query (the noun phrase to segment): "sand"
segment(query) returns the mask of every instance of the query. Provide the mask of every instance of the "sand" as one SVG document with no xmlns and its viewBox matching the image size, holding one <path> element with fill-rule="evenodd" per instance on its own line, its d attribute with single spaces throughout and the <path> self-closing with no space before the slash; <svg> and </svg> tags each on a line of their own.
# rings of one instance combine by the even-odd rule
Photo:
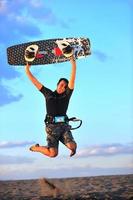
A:
<svg viewBox="0 0 133 200">
<path fill-rule="evenodd" d="M 53 179 L 49 179 L 42 177 L 41 179 L 31 180 L 27 180 L 5 181 L 0 181 L 0 200 L 67 200 L 81 200 L 79 199 L 86 200 L 84 199 L 93 200 L 110 200 L 108 199 L 117 200 L 129 200 L 133 199 L 133 175 L 115 175 L 113 176 L 109 176 L 87 177 L 71 178 Z"/>
</svg>

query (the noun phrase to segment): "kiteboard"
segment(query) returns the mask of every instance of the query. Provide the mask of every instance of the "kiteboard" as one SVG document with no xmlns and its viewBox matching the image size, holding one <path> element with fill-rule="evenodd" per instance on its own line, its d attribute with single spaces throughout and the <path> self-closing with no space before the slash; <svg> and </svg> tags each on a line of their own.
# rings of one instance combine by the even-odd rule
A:
<svg viewBox="0 0 133 200">
<path fill-rule="evenodd" d="M 12 65 L 18 66 L 19 65 L 25 65 L 28 63 L 27 62 L 32 64 L 33 65 L 42 65 L 56 63 L 64 62 L 70 60 L 71 55 L 74 55 L 75 59 L 81 58 L 85 58 L 91 54 L 91 46 L 89 38 L 81 37 L 79 38 L 63 38 L 51 39 L 36 41 L 20 44 L 11 46 L 7 48 L 7 59 L 9 64 Z"/>
</svg>

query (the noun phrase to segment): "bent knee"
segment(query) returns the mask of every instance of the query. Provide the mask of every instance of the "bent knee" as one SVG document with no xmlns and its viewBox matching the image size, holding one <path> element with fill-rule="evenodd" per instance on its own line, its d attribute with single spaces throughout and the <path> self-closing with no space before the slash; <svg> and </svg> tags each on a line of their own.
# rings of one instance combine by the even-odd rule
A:
<svg viewBox="0 0 133 200">
<path fill-rule="evenodd" d="M 48 156 L 52 157 L 56 157 L 58 154 L 58 152 L 55 148 L 54 150 L 50 150 L 50 155 Z"/>
<path fill-rule="evenodd" d="M 67 147 L 72 150 L 77 148 L 77 146 L 76 142 L 72 141 L 74 142 L 70 142 L 66 144 Z"/>
<path fill-rule="evenodd" d="M 53 157 L 55 157 L 59 154 L 55 153 L 51 153 L 50 155 L 51 159 Z"/>
</svg>

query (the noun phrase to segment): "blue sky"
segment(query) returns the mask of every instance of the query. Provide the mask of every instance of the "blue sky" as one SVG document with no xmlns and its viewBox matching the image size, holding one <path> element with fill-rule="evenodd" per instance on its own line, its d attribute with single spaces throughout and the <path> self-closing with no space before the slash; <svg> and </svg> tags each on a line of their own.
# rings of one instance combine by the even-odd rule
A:
<svg viewBox="0 0 133 200">
<path fill-rule="evenodd" d="M 132 67 L 133 63 L 132 56 L 132 19 L 133 3 L 129 0 L 121 0 L 111 1 L 100 0 L 69 1 L 51 0 L 47 1 L 39 0 L 10 0 L 0 0 L 0 22 L 1 26 L 0 37 L 0 43 L 1 47 L 0 54 L 1 65 L 0 70 L 0 160 L 0 179 L 24 179 L 46 177 L 97 176 L 95 175 L 124 174 L 133 173 L 132 142 L 133 134 L 132 95 L 133 80 Z M 27 78 L 23 67 L 19 67 L 9 66 L 7 62 L 6 48 L 12 45 L 30 41 L 54 38 L 75 37 L 90 37 L 92 48 L 92 55 L 85 59 L 81 59 L 77 61 L 77 73 L 75 89 L 70 102 L 68 113 L 69 116 L 77 116 L 83 120 L 83 126 L 79 129 L 72 132 L 78 145 L 77 154 L 73 159 L 69 157 L 69 151 L 61 144 L 59 148 L 59 157 L 51 159 L 37 153 L 33 153 L 28 150 L 31 145 L 35 143 L 46 144 L 45 140 L 46 138 L 43 121 L 45 113 L 45 109 L 44 98 L 30 82 Z M 35 67 L 31 69 L 33 73 L 46 87 L 55 90 L 57 81 L 61 77 L 69 78 L 71 68 L 69 62 Z"/>
</svg>

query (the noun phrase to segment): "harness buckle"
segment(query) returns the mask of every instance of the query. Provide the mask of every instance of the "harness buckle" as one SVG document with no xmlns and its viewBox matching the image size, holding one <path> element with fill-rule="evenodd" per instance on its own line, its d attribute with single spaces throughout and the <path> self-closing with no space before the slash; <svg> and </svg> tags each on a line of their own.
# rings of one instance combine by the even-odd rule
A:
<svg viewBox="0 0 133 200">
<path fill-rule="evenodd" d="M 53 123 L 53 124 L 56 123 L 64 123 L 68 122 L 68 117 L 66 116 L 53 116 L 55 117 L 47 115 L 46 114 L 45 122 L 46 124 Z"/>
<path fill-rule="evenodd" d="M 55 116 L 54 118 L 54 122 L 57 123 L 66 122 L 66 116 Z"/>
</svg>

